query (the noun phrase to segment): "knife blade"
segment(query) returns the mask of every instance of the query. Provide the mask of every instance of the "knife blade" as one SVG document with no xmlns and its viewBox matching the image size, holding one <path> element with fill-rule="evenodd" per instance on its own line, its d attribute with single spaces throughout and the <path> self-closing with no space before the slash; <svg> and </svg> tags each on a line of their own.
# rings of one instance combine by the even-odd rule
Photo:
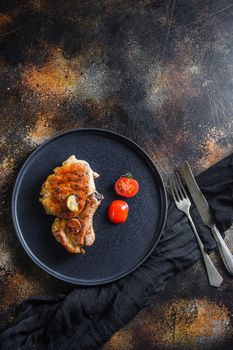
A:
<svg viewBox="0 0 233 350">
<path fill-rule="evenodd" d="M 229 273 L 233 275 L 233 256 L 230 250 L 227 246 L 216 226 L 216 224 L 212 213 L 208 203 L 201 191 L 195 179 L 190 166 L 186 160 L 182 165 L 182 170 L 186 184 L 193 200 L 194 204 L 195 204 L 200 215 L 205 225 L 210 228 L 213 235 L 216 241 L 223 261 Z"/>
<path fill-rule="evenodd" d="M 214 219 L 208 204 L 197 183 L 194 177 L 190 166 L 188 162 L 186 161 L 185 161 L 182 166 L 183 174 L 188 188 L 194 202 L 203 221 L 205 225 L 209 227 L 210 228 L 215 224 Z"/>
</svg>

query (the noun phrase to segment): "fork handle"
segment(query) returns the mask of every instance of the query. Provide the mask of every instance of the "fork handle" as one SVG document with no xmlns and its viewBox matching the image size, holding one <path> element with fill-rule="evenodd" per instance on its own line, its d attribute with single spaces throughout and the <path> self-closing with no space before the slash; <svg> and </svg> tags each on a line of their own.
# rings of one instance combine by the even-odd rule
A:
<svg viewBox="0 0 233 350">
<path fill-rule="evenodd" d="M 195 235 L 201 251 L 202 253 L 205 264 L 210 285 L 216 287 L 220 287 L 220 286 L 222 283 L 223 279 L 207 253 L 204 248 L 204 246 L 197 232 L 196 228 L 190 215 L 189 213 L 188 218 L 188 219 L 191 225 Z"/>
<path fill-rule="evenodd" d="M 223 261 L 228 271 L 232 276 L 233 274 L 233 256 L 230 250 L 226 244 L 216 226 L 217 225 L 213 225 L 211 228 L 211 230 L 218 245 L 219 251 L 221 255 Z"/>
</svg>

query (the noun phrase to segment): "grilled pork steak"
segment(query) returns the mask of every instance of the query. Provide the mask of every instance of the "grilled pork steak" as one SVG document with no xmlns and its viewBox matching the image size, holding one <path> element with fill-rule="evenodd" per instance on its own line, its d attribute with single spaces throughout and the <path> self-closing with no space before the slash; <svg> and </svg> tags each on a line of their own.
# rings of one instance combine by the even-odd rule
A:
<svg viewBox="0 0 233 350">
<path fill-rule="evenodd" d="M 94 172 L 87 161 L 79 160 L 73 155 L 63 162 L 61 167 L 55 168 L 53 174 L 49 175 L 42 186 L 40 196 L 40 200 L 44 207 L 47 214 L 53 215 L 57 217 L 52 226 L 52 232 L 56 239 L 71 253 L 84 253 L 83 246 L 92 246 L 95 240 L 95 235 L 93 227 L 93 216 L 104 197 L 96 191 L 94 179 L 100 175 Z"/>
</svg>

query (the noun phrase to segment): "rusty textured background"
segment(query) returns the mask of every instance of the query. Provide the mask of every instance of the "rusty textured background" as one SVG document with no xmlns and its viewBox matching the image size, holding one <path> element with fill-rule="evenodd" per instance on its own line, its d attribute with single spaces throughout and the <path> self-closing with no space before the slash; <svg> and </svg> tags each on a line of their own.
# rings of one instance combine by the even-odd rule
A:
<svg viewBox="0 0 233 350">
<path fill-rule="evenodd" d="M 233 5 L 232 1 L 182 0 L 100 0 L 9 0 L 0 2 L 0 213 L 0 291 L 1 329 L 10 321 L 9 311 L 17 303 L 31 296 L 72 290 L 73 286 L 58 281 L 46 274 L 31 262 L 19 245 L 12 226 L 10 208 L 10 199 L 15 177 L 22 163 L 31 152 L 45 140 L 61 131 L 79 127 L 102 127 L 116 131 L 132 138 L 142 146 L 159 166 L 165 177 L 186 158 L 190 161 L 196 174 L 233 151 Z M 214 255 L 215 260 L 225 277 L 224 285 L 218 290 L 209 287 L 202 263 L 172 279 L 161 294 L 128 325 L 114 336 L 103 346 L 103 350 L 172 349 L 198 350 L 207 349 L 232 349 L 233 339 L 233 283 L 222 267 L 221 261 Z M 233 250 L 232 230 L 225 235 Z"/>
</svg>

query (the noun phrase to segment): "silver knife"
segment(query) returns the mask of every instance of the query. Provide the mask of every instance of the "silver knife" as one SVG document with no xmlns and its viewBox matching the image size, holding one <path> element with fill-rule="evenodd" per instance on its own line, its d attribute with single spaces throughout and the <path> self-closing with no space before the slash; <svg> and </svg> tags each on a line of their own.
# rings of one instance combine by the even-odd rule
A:
<svg viewBox="0 0 233 350">
<path fill-rule="evenodd" d="M 182 165 L 182 169 L 185 180 L 186 183 L 193 200 L 203 221 L 206 226 L 210 228 L 214 237 L 216 241 L 223 261 L 229 273 L 233 275 L 233 256 L 230 250 L 227 246 L 216 226 L 214 218 L 211 212 L 210 208 L 197 183 L 194 177 L 191 169 L 189 164 L 186 160 Z"/>
</svg>

